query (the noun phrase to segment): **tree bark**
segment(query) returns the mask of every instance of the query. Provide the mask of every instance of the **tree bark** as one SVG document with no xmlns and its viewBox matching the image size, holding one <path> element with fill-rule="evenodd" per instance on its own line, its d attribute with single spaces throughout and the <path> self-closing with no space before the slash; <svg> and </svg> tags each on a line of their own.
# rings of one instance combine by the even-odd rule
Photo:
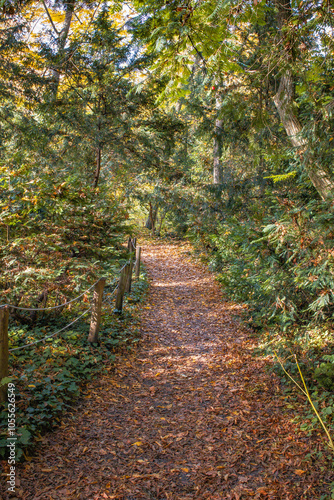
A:
<svg viewBox="0 0 334 500">
<path fill-rule="evenodd" d="M 223 181 L 223 175 L 221 159 L 222 149 L 222 131 L 223 119 L 216 119 L 215 126 L 214 144 L 213 149 L 213 185 L 221 185 Z"/>
<path fill-rule="evenodd" d="M 306 139 L 302 137 L 302 126 L 293 108 L 294 86 L 294 82 L 291 70 L 287 68 L 281 77 L 278 90 L 273 100 L 279 114 L 281 122 L 293 146 L 298 148 L 307 147 L 308 144 Z M 329 195 L 334 193 L 334 182 L 330 179 L 328 175 L 321 167 L 309 164 L 306 167 L 306 171 L 313 185 L 323 200 L 327 199 Z M 278 9 L 278 25 L 281 33 L 284 25 L 289 19 L 291 15 L 291 4 L 290 0 L 276 0 L 276 5 Z M 285 48 L 286 58 L 287 63 L 292 61 L 291 48 Z M 289 43 L 286 47 L 290 47 Z"/>
<path fill-rule="evenodd" d="M 94 182 L 93 187 L 96 188 L 98 184 L 101 166 L 101 148 L 99 147 L 97 147 L 96 154 L 96 168 L 94 176 Z"/>
<path fill-rule="evenodd" d="M 290 71 L 288 69 L 281 78 L 279 88 L 277 93 L 274 97 L 274 102 L 279 114 L 282 123 L 291 142 L 294 147 L 300 147 L 307 146 L 307 140 L 301 136 L 302 127 L 292 108 L 293 92 L 293 79 Z M 308 165 L 306 171 L 313 185 L 323 200 L 325 200 L 333 191 L 334 184 L 328 176 L 326 172 L 320 168 L 315 168 L 311 165 Z"/>
<path fill-rule="evenodd" d="M 60 81 L 60 67 L 62 63 L 61 59 L 64 54 L 64 51 L 69 32 L 74 10 L 74 6 L 75 0 L 70 1 L 65 3 L 66 12 L 65 13 L 65 18 L 62 30 L 61 29 L 60 34 L 56 29 L 53 23 L 52 24 L 58 36 L 57 41 L 57 66 L 51 69 L 52 77 L 52 86 L 53 96 L 56 100 Z"/>
<path fill-rule="evenodd" d="M 213 185 L 221 185 L 223 182 L 223 175 L 221 159 L 222 152 L 223 130 L 223 120 L 219 117 L 219 113 L 222 105 L 221 96 L 218 94 L 216 98 L 216 108 L 218 115 L 215 122 L 214 138 L 213 155 Z M 220 82 L 216 82 L 217 88 Z"/>
<path fill-rule="evenodd" d="M 164 211 L 160 216 L 160 223 L 159 228 L 157 234 L 159 236 L 161 235 L 161 231 L 163 222 L 166 215 L 166 211 Z"/>
<path fill-rule="evenodd" d="M 294 88 L 293 79 L 290 71 L 286 70 L 285 74 L 281 78 L 277 94 L 275 95 L 273 99 L 284 128 L 291 142 L 294 147 L 300 147 L 306 145 L 306 140 L 301 137 L 302 127 L 294 112 L 292 107 Z"/>
<path fill-rule="evenodd" d="M 149 202 L 149 214 L 145 227 L 150 230 L 153 230 L 153 234 L 154 232 L 156 219 L 157 215 L 158 207 L 154 208 L 153 207 L 151 202 Z"/>
</svg>

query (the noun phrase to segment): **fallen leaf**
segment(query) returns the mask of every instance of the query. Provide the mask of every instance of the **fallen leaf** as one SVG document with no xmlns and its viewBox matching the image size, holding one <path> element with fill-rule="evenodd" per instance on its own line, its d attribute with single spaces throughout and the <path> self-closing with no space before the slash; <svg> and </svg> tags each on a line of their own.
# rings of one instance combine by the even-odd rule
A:
<svg viewBox="0 0 334 500">
<path fill-rule="evenodd" d="M 303 470 L 298 469 L 294 471 L 294 473 L 300 476 L 301 475 L 305 473 L 305 471 Z"/>
</svg>

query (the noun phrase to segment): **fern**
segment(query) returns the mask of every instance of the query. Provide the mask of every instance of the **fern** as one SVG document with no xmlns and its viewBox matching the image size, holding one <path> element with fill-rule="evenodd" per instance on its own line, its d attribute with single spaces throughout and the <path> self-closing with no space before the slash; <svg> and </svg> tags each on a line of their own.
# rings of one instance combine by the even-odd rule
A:
<svg viewBox="0 0 334 500">
<path fill-rule="evenodd" d="M 297 171 L 291 171 L 291 172 L 284 174 L 276 175 L 272 175 L 264 177 L 264 179 L 272 179 L 274 183 L 282 182 L 295 177 L 297 175 Z"/>
</svg>

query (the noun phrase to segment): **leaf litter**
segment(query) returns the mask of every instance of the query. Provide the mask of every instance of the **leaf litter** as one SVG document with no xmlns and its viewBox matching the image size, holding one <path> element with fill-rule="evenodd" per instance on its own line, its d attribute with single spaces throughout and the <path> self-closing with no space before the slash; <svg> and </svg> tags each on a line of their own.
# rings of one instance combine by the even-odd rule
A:
<svg viewBox="0 0 334 500">
<path fill-rule="evenodd" d="M 293 414 L 286 407 L 286 401 L 279 378 L 267 368 L 271 360 L 252 356 L 257 341 L 250 331 L 241 326 L 237 316 L 241 309 L 239 305 L 223 300 L 221 291 L 212 274 L 203 266 L 190 258 L 188 245 L 157 242 L 144 246 L 143 257 L 151 279 L 151 285 L 147 303 L 142 310 L 141 327 L 142 341 L 134 351 L 120 355 L 108 376 L 92 382 L 85 398 L 66 416 L 58 430 L 43 437 L 35 456 L 19 467 L 16 497 L 27 500 L 75 499 L 90 500 L 108 499 L 129 500 L 188 500 L 192 499 L 231 500 L 253 499 L 316 500 L 329 493 L 334 474 L 326 467 L 325 454 L 316 460 L 305 460 L 306 455 L 324 448 L 320 435 L 307 436 L 291 421 Z"/>
</svg>

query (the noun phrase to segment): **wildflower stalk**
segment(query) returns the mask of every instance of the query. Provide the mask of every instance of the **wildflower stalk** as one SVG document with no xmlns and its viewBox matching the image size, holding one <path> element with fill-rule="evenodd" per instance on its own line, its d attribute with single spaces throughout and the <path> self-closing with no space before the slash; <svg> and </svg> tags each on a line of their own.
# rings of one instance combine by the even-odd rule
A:
<svg viewBox="0 0 334 500">
<path fill-rule="evenodd" d="M 298 383 L 286 370 L 283 365 L 283 364 L 276 353 L 274 353 L 280 365 L 284 372 L 288 377 L 300 390 L 304 394 L 308 400 L 312 408 L 323 428 L 325 432 L 328 439 L 328 445 L 331 450 L 334 451 L 334 444 L 330 434 L 324 423 L 315 406 L 312 400 L 306 385 L 305 380 L 301 371 L 296 355 L 294 357 L 304 388 L 304 390 Z"/>
</svg>

